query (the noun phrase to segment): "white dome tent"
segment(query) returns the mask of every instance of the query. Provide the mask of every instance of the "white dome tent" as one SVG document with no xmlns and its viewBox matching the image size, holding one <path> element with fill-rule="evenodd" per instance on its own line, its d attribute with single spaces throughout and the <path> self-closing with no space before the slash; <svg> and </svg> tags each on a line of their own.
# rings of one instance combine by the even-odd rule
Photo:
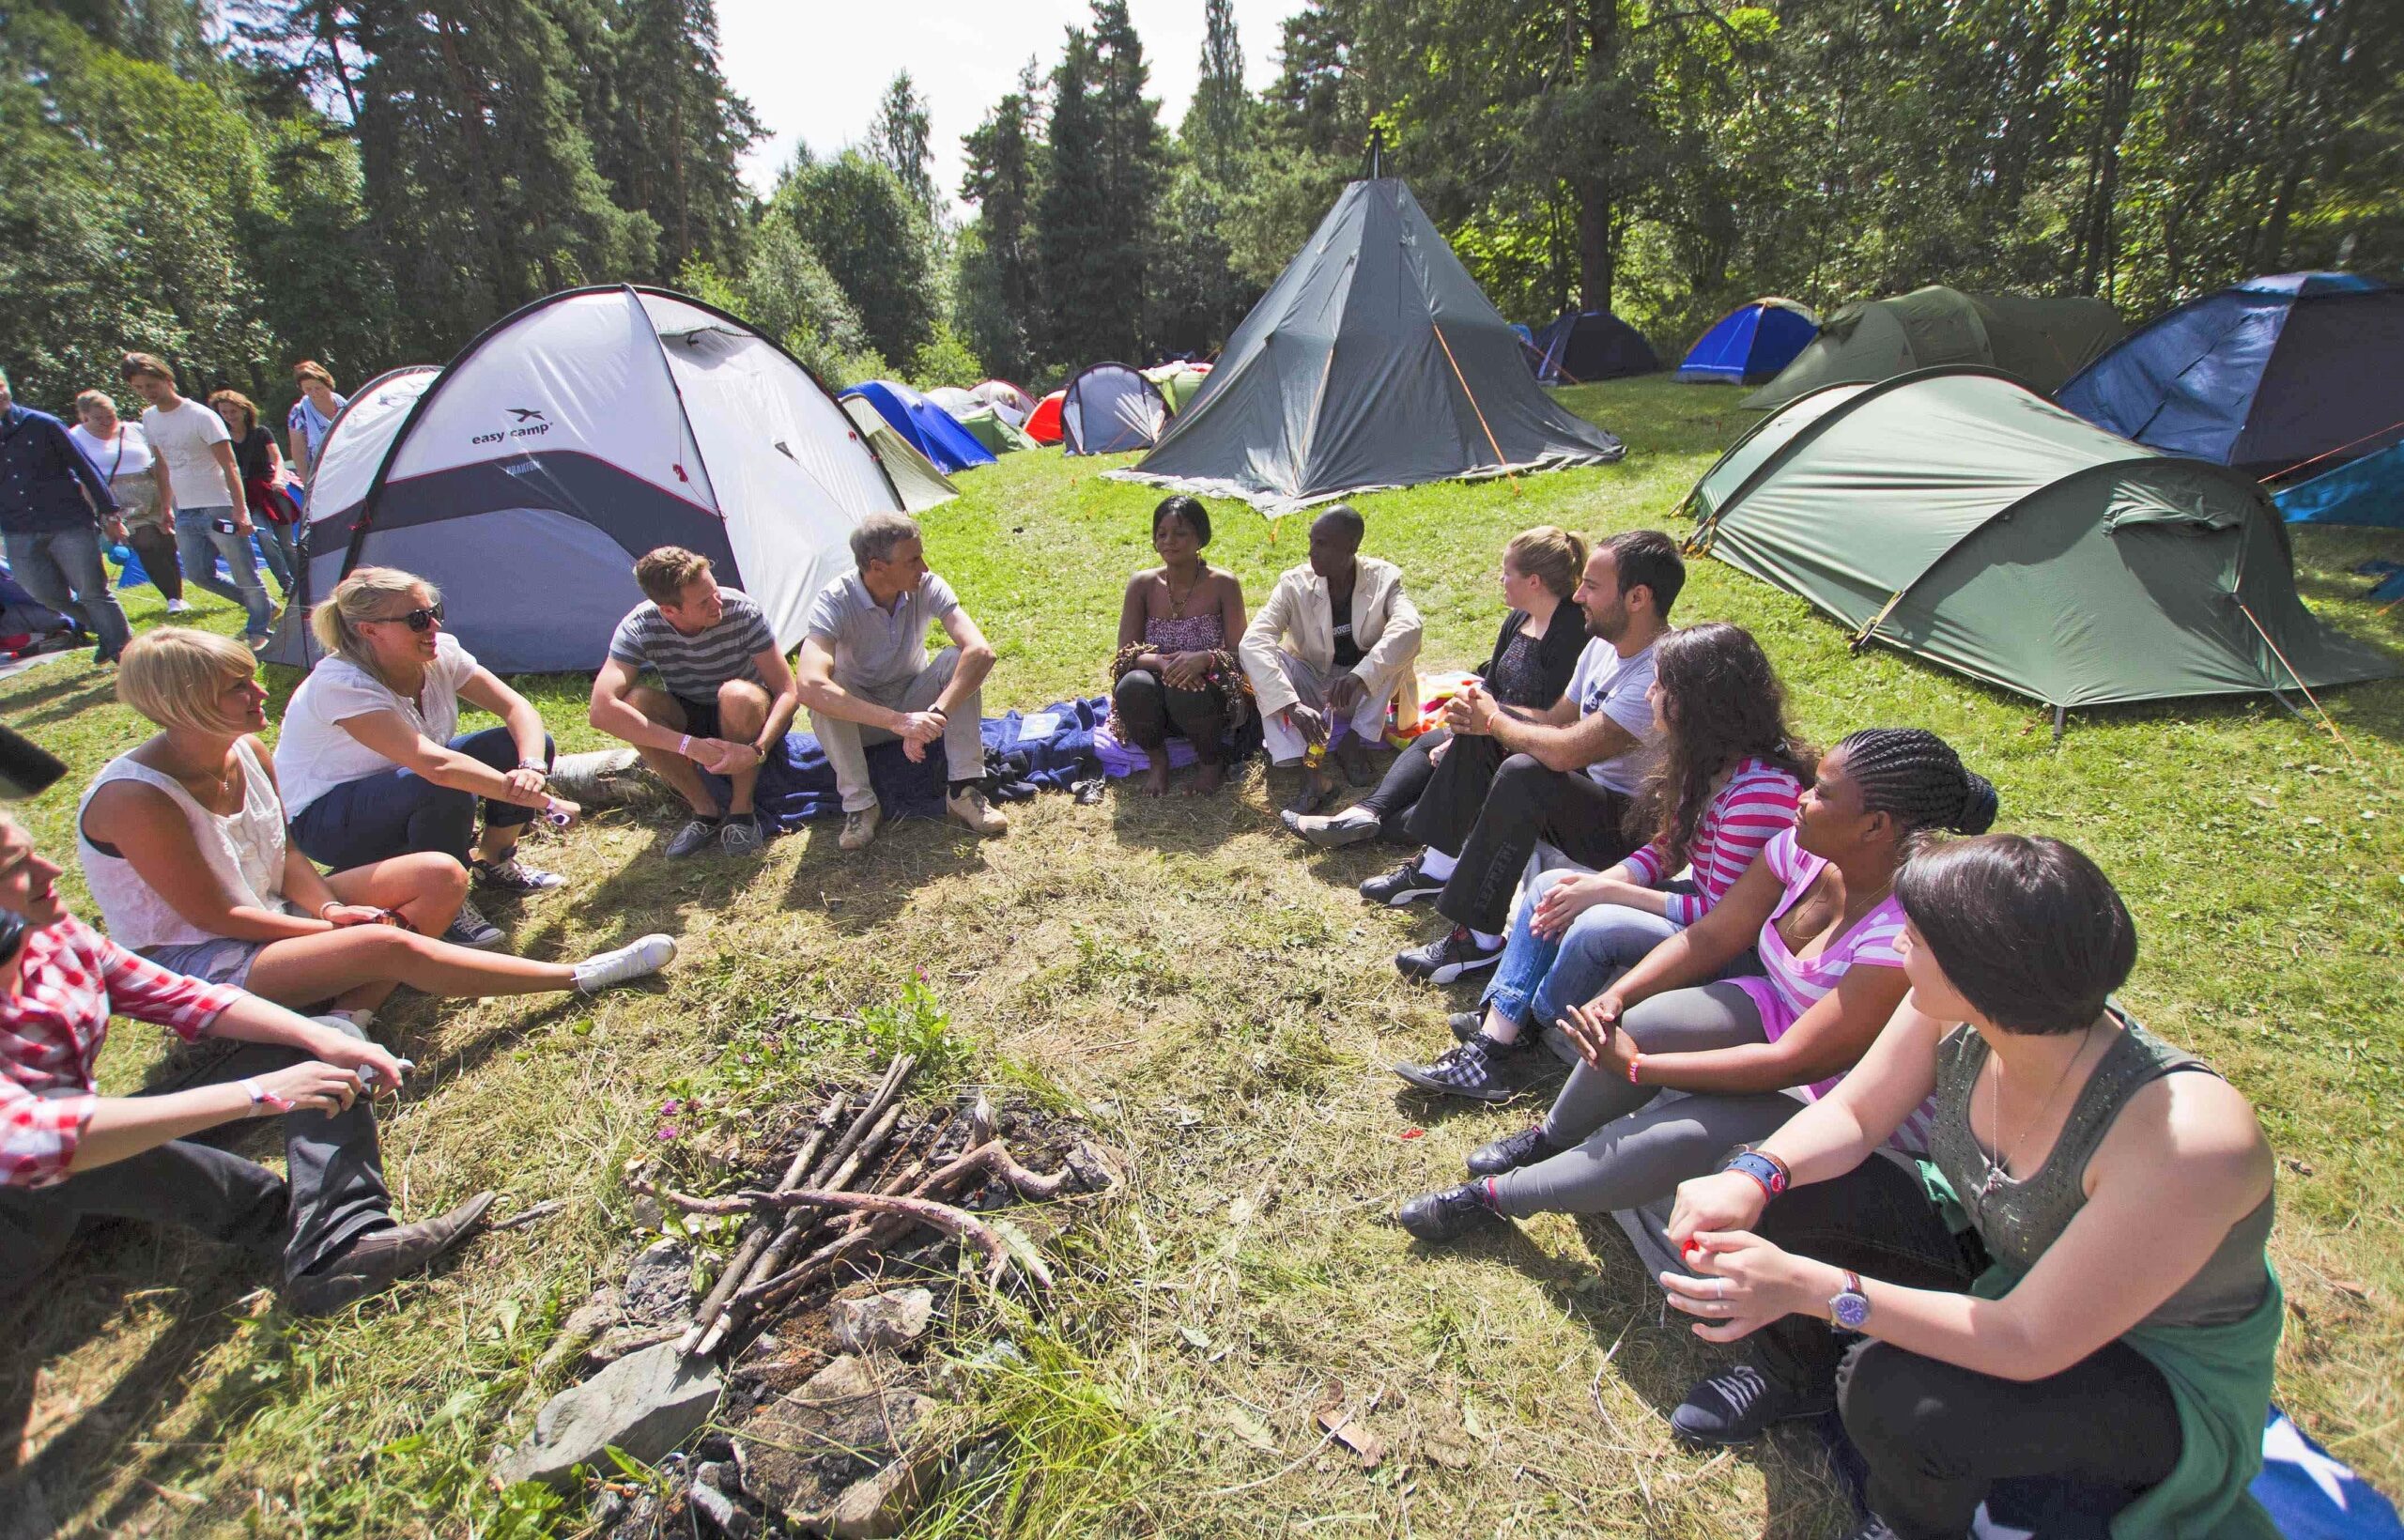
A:
<svg viewBox="0 0 2404 1540">
<path fill-rule="evenodd" d="M 835 399 L 803 365 L 745 323 L 698 301 L 659 289 L 622 285 L 572 290 L 534 302 L 489 327 L 443 369 L 397 370 L 364 386 L 333 424 L 311 479 L 302 585 L 265 657 L 304 667 L 318 654 L 305 625 L 306 610 L 355 566 L 379 563 L 416 572 L 444 590 L 447 625 L 484 664 L 504 673 L 597 669 L 616 623 L 642 598 L 630 570 L 641 553 L 678 544 L 711 558 L 722 581 L 749 594 L 764 610 L 782 647 L 799 645 L 815 592 L 849 567 L 848 536 L 865 516 L 902 508 L 894 484 Z"/>
</svg>

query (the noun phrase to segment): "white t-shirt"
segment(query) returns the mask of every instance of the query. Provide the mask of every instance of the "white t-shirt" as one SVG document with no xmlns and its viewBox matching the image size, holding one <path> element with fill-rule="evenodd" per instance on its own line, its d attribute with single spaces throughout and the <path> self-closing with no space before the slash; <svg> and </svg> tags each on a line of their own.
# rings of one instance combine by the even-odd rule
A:
<svg viewBox="0 0 2404 1540">
<path fill-rule="evenodd" d="M 93 464 L 103 479 L 147 474 L 154 458 L 146 437 L 138 424 L 120 420 L 117 437 L 104 442 L 79 422 L 67 429 L 70 439 Z"/>
<path fill-rule="evenodd" d="M 230 435 L 218 412 L 188 396 L 170 411 L 149 407 L 142 413 L 141 424 L 157 454 L 166 462 L 177 510 L 230 507 L 231 500 L 224 474 L 211 451 L 211 445 L 230 442 Z"/>
<path fill-rule="evenodd" d="M 351 661 L 334 654 L 321 660 L 291 696 L 274 754 L 276 774 L 290 816 L 296 818 L 315 800 L 334 786 L 395 768 L 395 763 L 360 741 L 339 724 L 378 712 L 395 712 L 418 733 L 436 744 L 447 744 L 456 732 L 459 687 L 474 673 L 479 664 L 449 632 L 438 634 L 436 658 L 428 663 L 419 701 L 405 699 Z"/>
<path fill-rule="evenodd" d="M 1568 694 L 1578 701 L 1581 716 L 1601 711 L 1639 739 L 1642 747 L 1587 766 L 1587 775 L 1606 788 L 1631 796 L 1639 790 L 1650 767 L 1656 721 L 1647 695 L 1656 672 L 1655 648 L 1648 646 L 1633 656 L 1623 658 L 1611 643 L 1598 638 L 1590 641 L 1582 651 L 1568 686 Z"/>
</svg>

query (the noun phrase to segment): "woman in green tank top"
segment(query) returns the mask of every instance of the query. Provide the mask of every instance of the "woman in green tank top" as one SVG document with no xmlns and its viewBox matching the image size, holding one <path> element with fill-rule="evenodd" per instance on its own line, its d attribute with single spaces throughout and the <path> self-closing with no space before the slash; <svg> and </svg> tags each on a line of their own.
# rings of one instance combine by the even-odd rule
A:
<svg viewBox="0 0 2404 1540">
<path fill-rule="evenodd" d="M 1908 917 L 1905 1003 L 1854 1074 L 1755 1149 L 1681 1187 L 1669 1233 L 1691 1270 L 1660 1275 L 1671 1301 L 1713 1342 L 1751 1337 L 1746 1360 L 1694 1387 L 1672 1423 L 1693 1442 L 1739 1443 L 1779 1420 L 1837 1408 L 1868 1465 L 1870 1517 L 1856 1540 L 1960 1540 L 1994 1482 L 2010 1478 L 2056 1478 L 2111 1509 L 2114 1539 L 2275 1535 L 2251 1496 L 2283 1307 L 2264 1250 L 2273 1214 L 2273 1157 L 2248 1101 L 2194 1057 L 2162 1043 L 2108 1003 L 2134 963 L 2135 931 L 2111 883 L 2083 854 L 2057 840 L 1992 835 L 1923 852 L 1899 876 L 1895 891 Z M 1934 1097 L 1932 1151 L 1918 1172 L 1871 1154 L 1895 1126 Z"/>
</svg>

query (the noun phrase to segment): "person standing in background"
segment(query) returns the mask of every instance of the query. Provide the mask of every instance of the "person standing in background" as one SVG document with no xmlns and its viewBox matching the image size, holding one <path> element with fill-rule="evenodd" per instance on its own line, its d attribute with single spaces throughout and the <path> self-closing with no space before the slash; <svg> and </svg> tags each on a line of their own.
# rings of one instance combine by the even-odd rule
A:
<svg viewBox="0 0 2404 1540">
<path fill-rule="evenodd" d="M 208 396 L 208 405 L 227 426 L 247 502 L 254 512 L 260 552 L 288 602 L 294 590 L 294 574 L 300 562 L 299 544 L 300 511 L 292 495 L 292 481 L 271 434 L 258 424 L 256 407 L 244 393 L 223 388 Z"/>
<path fill-rule="evenodd" d="M 178 553 L 188 582 L 243 606 L 248 616 L 243 641 L 256 652 L 268 643 L 272 611 L 251 547 L 253 526 L 240 474 L 224 423 L 208 407 L 179 395 L 174 372 L 154 355 L 135 352 L 126 354 L 119 369 L 125 381 L 149 404 L 140 423 L 154 452 L 166 462 L 175 504 L 174 520 Z M 223 555 L 233 576 L 230 584 L 215 577 L 215 561 Z"/>
<path fill-rule="evenodd" d="M 108 485 L 55 417 L 15 403 L 6 373 L 0 373 L 0 544 L 13 576 L 37 601 L 68 616 L 83 632 L 99 634 L 95 664 L 113 663 L 130 637 L 130 626 L 109 586 L 100 555 L 100 520 L 116 521 L 118 505 Z"/>
<path fill-rule="evenodd" d="M 348 402 L 335 392 L 332 377 L 323 365 L 314 361 L 303 361 L 294 366 L 294 379 L 301 393 L 287 416 L 287 455 L 295 481 L 305 484 L 316 462 L 317 455 L 335 417 Z"/>
<path fill-rule="evenodd" d="M 139 559 L 146 575 L 165 598 L 168 614 L 188 613 L 193 607 L 182 598 L 181 575 L 171 523 L 173 500 L 164 462 L 154 454 L 139 425 L 120 420 L 113 397 L 99 390 L 88 390 L 76 396 L 79 422 L 67 432 L 104 478 L 117 501 L 126 542 Z"/>
</svg>

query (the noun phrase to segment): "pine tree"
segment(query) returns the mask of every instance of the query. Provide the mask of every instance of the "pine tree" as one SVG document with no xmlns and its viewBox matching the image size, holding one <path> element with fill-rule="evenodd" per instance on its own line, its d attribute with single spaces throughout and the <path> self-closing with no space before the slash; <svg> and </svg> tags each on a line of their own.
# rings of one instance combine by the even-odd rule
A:
<svg viewBox="0 0 2404 1540">
<path fill-rule="evenodd" d="M 1206 0 L 1206 37 L 1201 49 L 1197 85 L 1180 134 L 1206 177 L 1225 186 L 1236 180 L 1248 126 L 1254 115 L 1254 103 L 1243 84 L 1243 55 L 1230 0 Z"/>
<path fill-rule="evenodd" d="M 1038 292 L 1035 227 L 1043 146 L 1035 132 L 1040 84 L 1032 59 L 1021 73 L 1018 89 L 1004 96 L 977 129 L 963 139 L 968 161 L 959 195 L 978 208 L 975 240 L 963 239 L 959 254 L 955 311 L 959 326 L 991 372 L 1019 379 L 1035 372 L 1031 331 Z"/>
<path fill-rule="evenodd" d="M 925 102 L 918 98 L 908 70 L 898 71 L 886 88 L 869 131 L 868 147 L 872 157 L 890 171 L 932 223 L 938 218 L 937 196 L 931 171 L 930 116 Z"/>
<path fill-rule="evenodd" d="M 700 259 L 730 272 L 743 264 L 752 196 L 740 178 L 739 160 L 763 132 L 748 103 L 731 88 L 717 64 L 717 33 L 714 0 L 618 0 L 607 64 L 611 89 L 607 114 L 586 119 L 593 128 L 594 162 L 620 208 L 645 212 L 659 225 L 658 248 L 644 275 L 665 277 Z"/>
<path fill-rule="evenodd" d="M 1095 334 L 1111 353 L 1139 362 L 1145 346 L 1146 271 L 1161 195 L 1168 180 L 1167 144 L 1158 118 L 1159 102 L 1144 96 L 1149 74 L 1124 0 L 1093 0 L 1094 96 L 1101 151 L 1102 240 L 1095 254 Z"/>
<path fill-rule="evenodd" d="M 1035 224 L 1045 312 L 1039 343 L 1047 357 L 1072 368 L 1107 357 L 1115 349 L 1114 333 L 1101 290 L 1109 270 L 1101 254 L 1108 234 L 1106 203 L 1109 195 L 1102 147 L 1102 119 L 1092 84 L 1093 44 L 1082 28 L 1069 28 L 1061 61 L 1052 73 L 1048 173 L 1038 200 Z"/>
</svg>

